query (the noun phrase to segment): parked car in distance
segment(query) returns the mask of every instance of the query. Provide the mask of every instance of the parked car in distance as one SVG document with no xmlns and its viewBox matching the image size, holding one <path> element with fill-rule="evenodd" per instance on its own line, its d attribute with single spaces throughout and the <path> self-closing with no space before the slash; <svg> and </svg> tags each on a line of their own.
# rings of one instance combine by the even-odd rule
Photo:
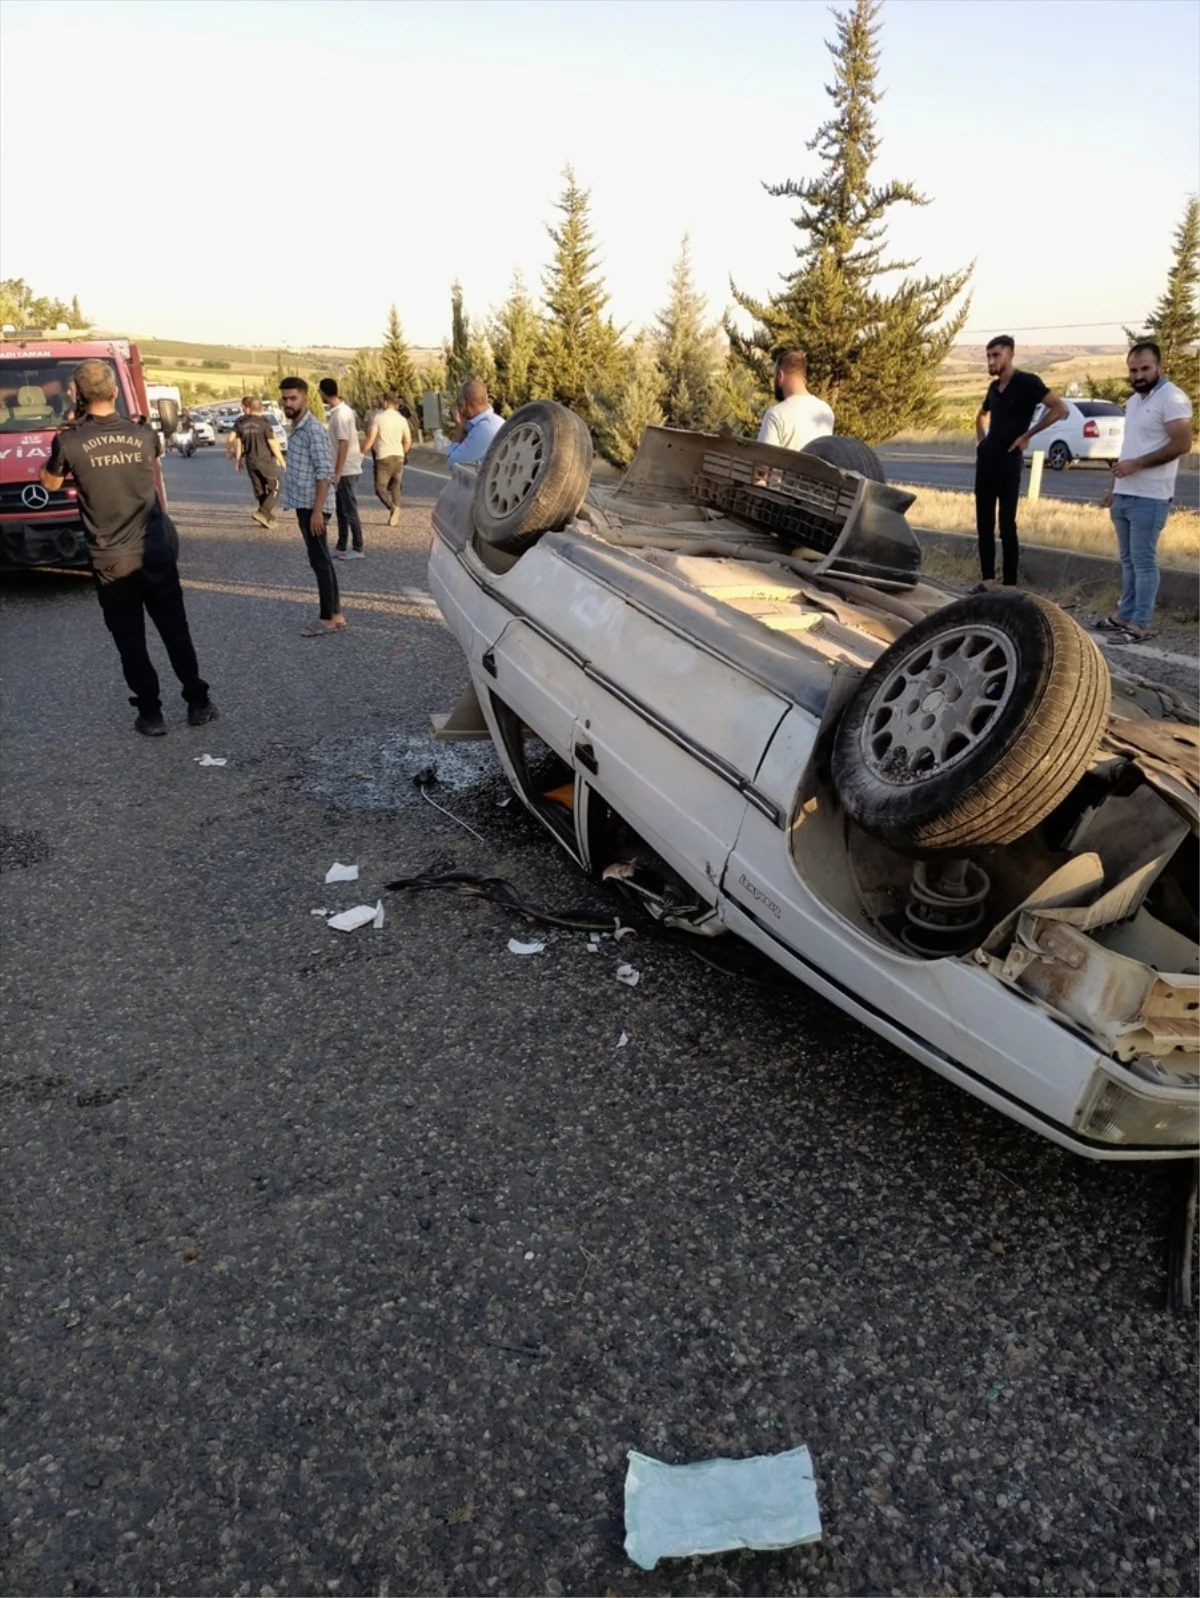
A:
<svg viewBox="0 0 1200 1598">
<path fill-rule="evenodd" d="M 1036 436 L 1033 449 L 1026 451 L 1025 460 L 1030 461 L 1034 452 L 1044 451 L 1047 465 L 1055 470 L 1064 470 L 1076 460 L 1092 461 L 1097 460 L 1113 465 L 1119 459 L 1124 436 L 1125 414 L 1122 406 L 1112 401 L 1093 399 L 1067 399 L 1068 416 Z M 1044 407 L 1038 406 L 1033 419 L 1035 425 L 1044 413 Z"/>
</svg>

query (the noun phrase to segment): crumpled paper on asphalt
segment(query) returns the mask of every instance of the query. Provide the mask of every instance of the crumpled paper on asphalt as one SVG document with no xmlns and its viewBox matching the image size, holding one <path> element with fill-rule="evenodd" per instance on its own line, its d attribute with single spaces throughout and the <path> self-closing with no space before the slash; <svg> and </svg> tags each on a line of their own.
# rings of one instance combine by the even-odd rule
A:
<svg viewBox="0 0 1200 1598">
<path fill-rule="evenodd" d="M 381 900 L 374 905 L 360 905 L 332 917 L 325 923 L 329 927 L 340 931 L 349 932 L 369 923 L 378 928 L 383 927 L 385 911 Z"/>
<path fill-rule="evenodd" d="M 640 971 L 628 964 L 622 964 L 616 969 L 616 981 L 635 988 L 640 980 Z"/>
<path fill-rule="evenodd" d="M 512 937 L 507 944 L 508 951 L 515 955 L 528 956 L 539 954 L 544 951 L 545 943 L 538 941 L 522 941 Z"/>
<path fill-rule="evenodd" d="M 336 861 L 327 872 L 324 880 L 327 885 L 332 883 L 357 881 L 359 874 L 358 864 L 344 865 Z"/>
<path fill-rule="evenodd" d="M 643 1569 L 652 1570 L 660 1559 L 717 1553 L 734 1549 L 776 1550 L 820 1540 L 821 1525 L 811 1458 L 807 1445 L 780 1454 L 737 1460 L 719 1458 L 678 1466 L 667 1465 L 631 1449 L 625 1485 L 626 1553 Z"/>
<path fill-rule="evenodd" d="M 224 767 L 227 763 L 227 757 L 214 757 L 207 753 L 200 756 L 193 757 L 195 763 L 202 767 Z"/>
</svg>

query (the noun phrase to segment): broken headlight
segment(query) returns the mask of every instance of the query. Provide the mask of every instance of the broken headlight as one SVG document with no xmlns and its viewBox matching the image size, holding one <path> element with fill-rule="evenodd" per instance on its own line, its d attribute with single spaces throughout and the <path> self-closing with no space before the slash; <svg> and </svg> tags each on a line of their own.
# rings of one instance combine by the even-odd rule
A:
<svg viewBox="0 0 1200 1598">
<path fill-rule="evenodd" d="M 1125 1087 L 1106 1075 L 1100 1073 L 1085 1104 L 1079 1124 L 1079 1131 L 1089 1137 L 1116 1145 L 1190 1146 L 1200 1142 L 1200 1103 L 1195 1098 L 1182 1102 L 1174 1095 L 1155 1096 Z"/>
</svg>

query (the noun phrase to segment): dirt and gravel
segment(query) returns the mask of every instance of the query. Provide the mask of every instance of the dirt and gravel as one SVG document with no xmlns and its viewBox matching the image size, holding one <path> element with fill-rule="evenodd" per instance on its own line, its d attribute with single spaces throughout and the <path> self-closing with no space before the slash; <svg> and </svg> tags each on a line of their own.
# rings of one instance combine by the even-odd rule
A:
<svg viewBox="0 0 1200 1598">
<path fill-rule="evenodd" d="M 540 929 L 541 956 L 515 958 L 506 942 L 531 930 L 499 906 L 437 894 L 386 894 L 387 880 L 428 867 L 463 866 L 509 877 L 533 904 L 605 904 L 504 793 L 486 753 L 447 754 L 427 740 L 429 712 L 449 708 L 462 681 L 459 651 L 422 596 L 433 481 L 413 475 L 400 527 L 367 510 L 367 560 L 343 568 L 347 634 L 308 642 L 297 635 L 316 608 L 298 534 L 255 529 L 244 483 L 211 453 L 168 464 L 194 631 L 223 719 L 193 731 L 172 699 L 166 740 L 137 739 L 94 597 L 78 577 L 12 579 L 3 585 L 3 1122 L 3 1591 L 15 1593 L 1112 1593 L 1184 1594 L 1198 1591 L 1196 1318 L 1163 1310 L 1164 1173 L 1078 1161 L 985 1109 L 806 992 L 735 981 L 647 933 L 590 954 L 583 933 Z M 640 1571 L 623 1556 L 622 1485 L 628 1448 L 676 1461 L 786 1449 L 811 1447 L 825 1532 L 821 1544 L 777 1554 L 738 1553 Z M 386 926 L 340 936 L 309 912 L 386 899 Z M 432 809 L 410 780 L 427 762 L 443 763 L 435 796 L 486 840 Z M 325 887 L 333 860 L 360 864 L 357 885 Z M 636 989 L 615 981 L 619 959 L 640 969 Z"/>
</svg>

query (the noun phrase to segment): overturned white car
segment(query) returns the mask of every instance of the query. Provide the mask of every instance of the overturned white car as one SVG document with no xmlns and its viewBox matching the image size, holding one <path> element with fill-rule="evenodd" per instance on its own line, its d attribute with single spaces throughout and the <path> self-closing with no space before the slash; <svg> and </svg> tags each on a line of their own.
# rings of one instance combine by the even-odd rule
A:
<svg viewBox="0 0 1200 1598">
<path fill-rule="evenodd" d="M 884 485 L 871 452 L 852 439 L 823 439 L 802 455 L 734 439 L 650 429 L 619 486 L 589 489 L 591 439 L 571 413 L 544 402 L 519 410 L 497 436 L 481 469 L 455 468 L 434 512 L 430 586 L 470 665 L 471 688 L 443 732 L 492 737 L 513 789 L 587 872 L 618 868 L 662 918 L 708 937 L 733 932 L 895 1044 L 1022 1124 L 1089 1157 L 1131 1160 L 1195 1157 L 1200 1141 L 1200 983 L 1197 944 L 1197 733 L 1186 708 L 1115 681 L 1091 638 L 1064 611 L 1034 595 L 995 593 L 958 600 L 920 580 L 920 547 L 904 516 L 912 496 Z M 529 733 L 554 752 L 556 769 L 533 772 L 526 752 Z"/>
</svg>

